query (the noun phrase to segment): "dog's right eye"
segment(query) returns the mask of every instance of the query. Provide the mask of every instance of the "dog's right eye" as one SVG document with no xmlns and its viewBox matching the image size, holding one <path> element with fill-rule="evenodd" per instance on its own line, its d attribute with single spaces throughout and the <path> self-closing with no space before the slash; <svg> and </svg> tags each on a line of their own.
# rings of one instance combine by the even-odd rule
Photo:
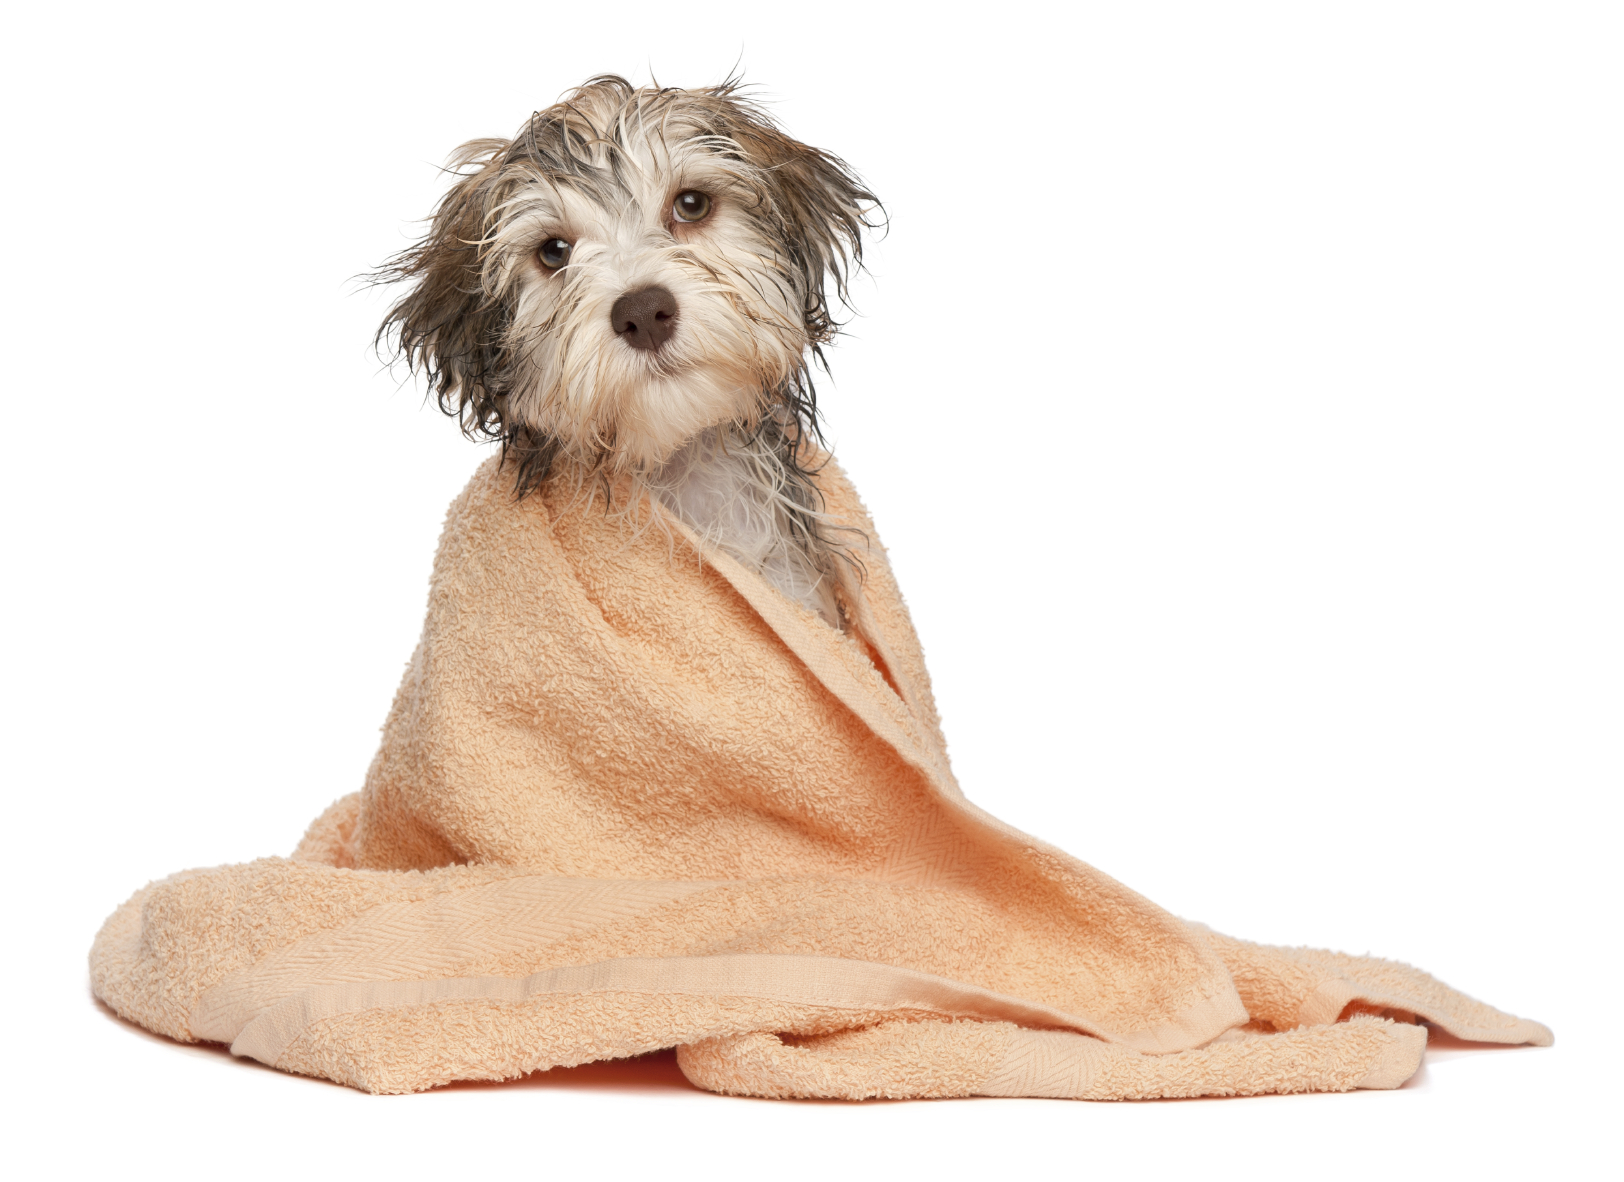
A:
<svg viewBox="0 0 1624 1182">
<path fill-rule="evenodd" d="M 550 270 L 557 270 L 566 264 L 571 254 L 572 243 L 558 237 L 544 241 L 537 251 L 538 260 L 542 266 Z"/>
</svg>

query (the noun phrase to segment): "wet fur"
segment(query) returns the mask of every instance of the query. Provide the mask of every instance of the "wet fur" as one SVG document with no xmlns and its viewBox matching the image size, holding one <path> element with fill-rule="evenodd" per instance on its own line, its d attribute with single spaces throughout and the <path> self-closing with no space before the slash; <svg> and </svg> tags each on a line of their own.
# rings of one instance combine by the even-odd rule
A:
<svg viewBox="0 0 1624 1182">
<path fill-rule="evenodd" d="M 520 497 L 557 474 L 580 482 L 626 475 L 714 543 L 755 568 L 787 594 L 835 621 L 828 566 L 842 550 L 821 519 L 821 501 L 808 468 L 821 437 L 810 368 L 837 331 L 830 301 L 845 302 L 847 278 L 861 264 L 862 230 L 873 225 L 879 203 L 840 159 L 789 138 L 731 81 L 704 89 L 637 88 L 617 76 L 601 76 L 531 118 L 512 140 L 471 140 L 449 165 L 457 179 L 440 203 L 424 238 L 379 269 L 376 280 L 411 284 L 378 331 L 380 346 L 426 377 L 440 405 L 471 437 L 501 440 Z M 659 352 L 635 351 L 615 337 L 609 311 L 620 294 L 657 282 L 678 301 L 677 332 Z M 702 225 L 677 223 L 669 213 L 676 194 L 692 188 L 712 197 L 712 212 Z M 540 243 L 555 236 L 575 244 L 567 266 L 550 273 L 535 257 Z"/>
</svg>

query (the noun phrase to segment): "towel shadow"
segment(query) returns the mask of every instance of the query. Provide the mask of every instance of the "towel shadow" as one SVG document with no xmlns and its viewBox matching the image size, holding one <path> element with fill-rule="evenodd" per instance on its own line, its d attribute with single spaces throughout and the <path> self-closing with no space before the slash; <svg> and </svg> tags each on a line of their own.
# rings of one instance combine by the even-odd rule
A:
<svg viewBox="0 0 1624 1182">
<path fill-rule="evenodd" d="M 427 1094 L 488 1088 L 532 1088 L 571 1091 L 650 1093 L 674 1091 L 698 1092 L 677 1067 L 675 1049 L 667 1049 L 632 1058 L 600 1061 L 573 1067 L 559 1067 L 507 1081 L 459 1081 L 433 1089 Z M 303 1083 L 348 1090 L 343 1084 L 280 1071 L 251 1059 L 235 1057 L 224 1044 L 208 1042 L 183 1043 L 145 1029 L 121 1017 L 98 998 L 91 997 L 92 1004 L 109 1021 L 141 1039 L 184 1053 L 231 1064 L 243 1070 L 272 1072 Z"/>
<path fill-rule="evenodd" d="M 603 1060 L 572 1067 L 559 1067 L 537 1072 L 510 1081 L 461 1081 L 445 1085 L 434 1091 L 454 1091 L 489 1088 L 504 1088 L 615 1092 L 648 1094 L 675 1091 L 698 1091 L 682 1073 L 677 1063 L 675 1049 L 666 1049 L 626 1059 Z"/>
<path fill-rule="evenodd" d="M 1474 1056 L 1537 1051 L 1545 1049 L 1521 1044 L 1505 1044 L 1470 1041 L 1458 1038 L 1428 1023 L 1428 1042 L 1422 1062 L 1415 1074 L 1401 1086 L 1400 1090 L 1424 1090 L 1432 1086 L 1432 1070 L 1442 1063 Z"/>
<path fill-rule="evenodd" d="M 506 1081 L 459 1081 L 438 1087 L 425 1094 L 493 1088 L 529 1088 L 547 1090 L 647 1094 L 700 1091 L 680 1071 L 673 1048 L 625 1059 L 605 1060 L 569 1067 L 558 1067 Z M 244 1070 L 273 1071 L 316 1086 L 344 1088 L 344 1084 L 281 1072 L 251 1059 L 233 1057 L 226 1045 L 215 1043 L 181 1043 L 127 1021 L 94 996 L 91 1002 L 105 1018 L 140 1038 L 185 1053 L 234 1064 Z M 1480 1054 L 1508 1053 L 1538 1049 L 1523 1046 L 1465 1041 L 1429 1025 L 1427 1046 L 1422 1065 L 1399 1090 L 1421 1090 L 1430 1086 L 1429 1067 L 1439 1063 Z M 1183 1100 L 1145 1101 L 1149 1103 L 1200 1104 L 1234 1101 L 1239 1097 L 1202 1097 Z M 847 1105 L 851 1101 L 801 1101 L 797 1103 Z M 886 1100 L 868 1100 L 864 1104 L 888 1104 Z"/>
<path fill-rule="evenodd" d="M 1471 1041 L 1460 1039 L 1435 1026 L 1428 1024 L 1428 1040 L 1424 1062 L 1440 1062 L 1482 1053 L 1512 1052 L 1545 1049 L 1521 1044 L 1507 1044 Z"/>
</svg>

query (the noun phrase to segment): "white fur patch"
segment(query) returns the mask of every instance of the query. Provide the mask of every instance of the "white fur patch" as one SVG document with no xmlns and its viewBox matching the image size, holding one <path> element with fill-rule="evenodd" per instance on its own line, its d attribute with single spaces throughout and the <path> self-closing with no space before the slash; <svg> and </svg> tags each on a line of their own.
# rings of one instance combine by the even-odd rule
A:
<svg viewBox="0 0 1624 1182">
<path fill-rule="evenodd" d="M 723 431 L 709 430 L 688 442 L 647 483 L 663 504 L 707 541 L 758 573 L 786 596 L 820 615 L 832 627 L 841 628 L 831 572 L 819 566 L 790 529 L 791 519 L 783 504 L 782 479 L 774 480 L 775 455 Z"/>
</svg>

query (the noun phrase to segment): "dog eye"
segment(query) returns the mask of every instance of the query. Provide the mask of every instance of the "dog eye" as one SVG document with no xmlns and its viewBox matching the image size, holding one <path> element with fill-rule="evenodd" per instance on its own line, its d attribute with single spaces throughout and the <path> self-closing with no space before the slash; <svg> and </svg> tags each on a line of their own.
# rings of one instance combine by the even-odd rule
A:
<svg viewBox="0 0 1624 1182">
<path fill-rule="evenodd" d="M 696 191 L 684 191 L 676 197 L 673 208 L 673 213 L 676 219 L 683 222 L 696 222 L 706 217 L 711 209 L 711 200 L 706 194 Z"/>
<path fill-rule="evenodd" d="M 572 250 L 572 243 L 560 238 L 554 238 L 544 241 L 537 251 L 538 261 L 549 270 L 559 269 L 567 263 Z"/>
</svg>

